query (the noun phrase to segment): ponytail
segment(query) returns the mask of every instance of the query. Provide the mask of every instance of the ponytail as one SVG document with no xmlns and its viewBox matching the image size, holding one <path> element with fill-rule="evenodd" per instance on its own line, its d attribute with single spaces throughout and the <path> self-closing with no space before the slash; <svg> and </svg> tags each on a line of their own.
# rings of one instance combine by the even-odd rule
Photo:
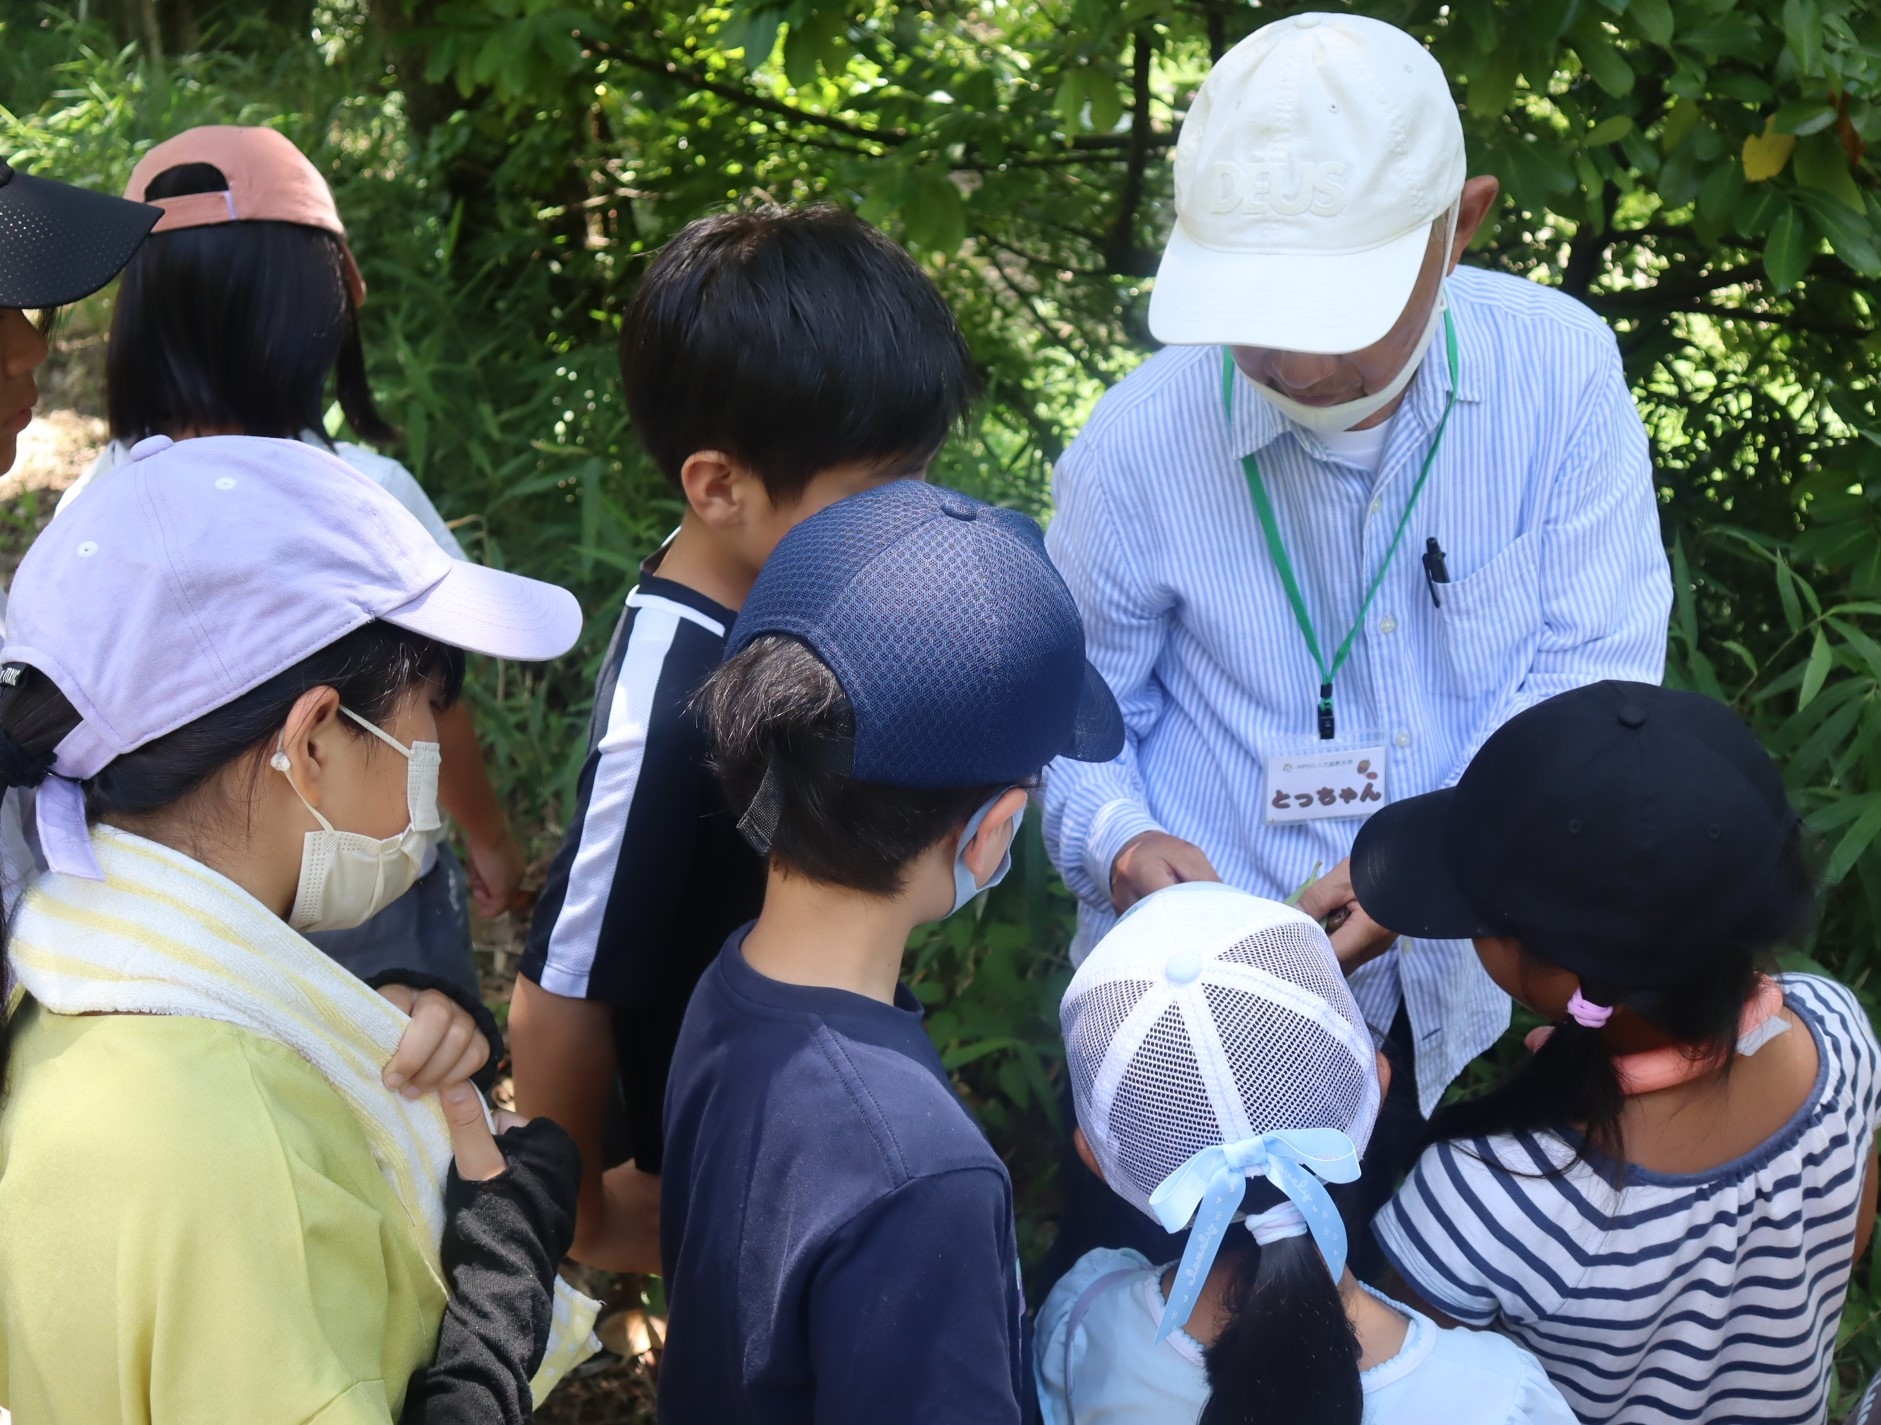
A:
<svg viewBox="0 0 1881 1425">
<path fill-rule="evenodd" d="M 346 312 L 343 331 L 336 361 L 336 393 L 340 407 L 353 431 L 363 440 L 381 446 L 398 443 L 402 438 L 400 432 L 387 421 L 378 410 L 368 379 L 359 327 L 358 311 L 349 292 L 346 298 Z"/>
<path fill-rule="evenodd" d="M 1227 1299 L 1228 1323 L 1205 1356 L 1211 1394 L 1197 1425 L 1248 1425 L 1281 1419 L 1297 1425 L 1361 1425 L 1363 1396 L 1359 1373 L 1360 1347 L 1338 1287 L 1311 1235 L 1300 1235 L 1257 1246 L 1251 1239 L 1238 1247 Z"/>
</svg>

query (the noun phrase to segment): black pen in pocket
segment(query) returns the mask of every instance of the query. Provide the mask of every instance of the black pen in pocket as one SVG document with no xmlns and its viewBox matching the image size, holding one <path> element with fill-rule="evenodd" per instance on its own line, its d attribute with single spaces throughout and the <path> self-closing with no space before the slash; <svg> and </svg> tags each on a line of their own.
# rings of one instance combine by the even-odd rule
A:
<svg viewBox="0 0 1881 1425">
<path fill-rule="evenodd" d="M 1427 539 L 1422 561 L 1433 604 L 1441 608 L 1441 600 L 1437 588 L 1438 584 L 1448 584 L 1450 580 L 1444 553 L 1434 536 Z"/>
</svg>

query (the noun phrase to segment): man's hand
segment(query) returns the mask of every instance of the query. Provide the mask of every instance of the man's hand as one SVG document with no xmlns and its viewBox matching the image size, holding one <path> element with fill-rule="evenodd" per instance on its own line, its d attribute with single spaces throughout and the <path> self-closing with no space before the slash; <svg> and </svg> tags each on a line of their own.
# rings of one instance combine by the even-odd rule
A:
<svg viewBox="0 0 1881 1425">
<path fill-rule="evenodd" d="M 1131 838 L 1118 853 L 1111 868 L 1110 889 L 1114 907 L 1120 914 L 1153 892 L 1175 884 L 1193 881 L 1220 881 L 1220 877 L 1204 852 L 1191 843 L 1161 831 L 1148 831 Z"/>
<path fill-rule="evenodd" d="M 489 1058 L 490 1046 L 473 1016 L 444 993 L 430 989 L 415 991 L 406 985 L 388 984 L 377 992 L 411 1017 L 394 1054 L 381 1074 L 385 1086 L 415 1100 L 427 1092 L 468 1081 Z"/>
<path fill-rule="evenodd" d="M 1380 926 L 1367 915 L 1353 895 L 1349 857 L 1306 887 L 1299 900 L 1299 910 L 1327 926 L 1330 939 L 1343 971 L 1347 975 L 1389 949 L 1398 938 L 1396 933 Z"/>
<path fill-rule="evenodd" d="M 519 889 L 526 866 L 523 850 L 505 827 L 503 834 L 493 842 L 484 843 L 473 841 L 467 843 L 469 889 L 473 906 L 482 918 L 492 919 L 521 906 L 525 899 Z"/>
</svg>

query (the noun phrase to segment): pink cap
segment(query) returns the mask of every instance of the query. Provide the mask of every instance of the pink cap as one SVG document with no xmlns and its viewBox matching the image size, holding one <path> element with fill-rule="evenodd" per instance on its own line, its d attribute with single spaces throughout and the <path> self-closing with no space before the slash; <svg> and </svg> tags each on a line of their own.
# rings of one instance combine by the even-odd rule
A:
<svg viewBox="0 0 1881 1425">
<path fill-rule="evenodd" d="M 61 743 L 41 799 L 41 837 L 54 868 L 87 875 L 88 853 L 59 855 L 84 826 L 46 826 L 48 810 L 70 822 L 76 782 L 94 775 L 114 758 L 198 719 L 371 621 L 383 620 L 453 646 L 496 657 L 543 661 L 568 651 L 580 634 L 583 616 L 573 595 L 557 586 L 448 557 L 414 516 L 378 485 L 333 455 L 297 441 L 227 435 L 174 442 L 157 435 L 134 445 L 129 462 L 94 484 L 36 539 L 20 567 L 9 597 L 4 661 L 30 665 L 47 675 L 79 712 L 82 721 Z"/>
<path fill-rule="evenodd" d="M 322 229 L 340 238 L 348 284 L 355 306 L 363 303 L 366 292 L 328 183 L 311 161 L 286 136 L 268 128 L 244 126 L 203 126 L 188 130 L 155 146 L 135 165 L 124 195 L 135 201 L 149 201 L 164 211 L 152 232 L 239 221 L 279 221 Z M 170 168 L 195 163 L 214 165 L 228 181 L 228 190 L 148 200 L 144 196 L 152 179 Z"/>
</svg>

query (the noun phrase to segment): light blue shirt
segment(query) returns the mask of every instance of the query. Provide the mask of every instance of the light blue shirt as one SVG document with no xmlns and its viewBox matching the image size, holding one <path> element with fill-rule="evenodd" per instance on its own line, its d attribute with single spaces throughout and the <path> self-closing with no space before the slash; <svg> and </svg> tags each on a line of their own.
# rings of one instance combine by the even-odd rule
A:
<svg viewBox="0 0 1881 1425">
<path fill-rule="evenodd" d="M 1039 1312 L 1035 1359 L 1043 1425 L 1194 1425 L 1210 1397 L 1203 1346 L 1183 1330 L 1159 1341 L 1154 1340 L 1164 1303 L 1160 1285 L 1161 1270 L 1133 1251 L 1102 1249 L 1086 1254 L 1054 1288 Z M 1363 1425 L 1575 1425 L 1575 1417 L 1535 1356 L 1507 1338 L 1488 1332 L 1439 1328 L 1427 1317 L 1368 1288 L 1362 1288 L 1407 1319 L 1406 1339 L 1396 1354 L 1359 1374 L 1364 1399 Z"/>
<path fill-rule="evenodd" d="M 1265 755 L 1314 746 L 1319 678 L 1264 542 L 1239 457 L 1255 452 L 1286 545 L 1327 656 L 1356 618 L 1367 582 L 1379 567 L 1445 407 L 1451 381 L 1438 339 L 1397 411 L 1377 475 L 1331 458 L 1321 440 L 1286 420 L 1239 375 L 1232 428 L 1221 410 L 1221 348 L 1166 348 L 1108 393 L 1057 468 L 1047 546 L 1083 611 L 1089 656 L 1118 696 L 1129 731 L 1124 752 L 1111 764 L 1052 763 L 1042 786 L 1045 838 L 1055 863 L 1081 901 L 1075 959 L 1111 925 L 1109 868 L 1125 841 L 1156 828 L 1198 844 L 1228 883 L 1280 899 L 1348 855 L 1358 820 L 1266 826 Z M 1607 678 L 1660 682 L 1671 591 L 1646 440 L 1610 329 L 1582 304 L 1516 277 L 1461 268 L 1445 284 L 1459 352 L 1456 404 L 1427 484 L 1334 692 L 1339 740 L 1385 744 L 1390 799 L 1451 785 L 1485 739 L 1513 714 L 1558 692 Z M 1466 942 L 1416 941 L 1377 959 L 1353 975 L 1353 989 L 1374 1031 L 1383 1034 L 1402 1000 L 1414 1030 L 1420 1103 L 1427 1114 L 1462 1068 L 1506 1029 L 1510 1009 Z M 1450 578 L 1435 606 L 1420 557 L 1430 536 L 1439 540 Z"/>
</svg>

